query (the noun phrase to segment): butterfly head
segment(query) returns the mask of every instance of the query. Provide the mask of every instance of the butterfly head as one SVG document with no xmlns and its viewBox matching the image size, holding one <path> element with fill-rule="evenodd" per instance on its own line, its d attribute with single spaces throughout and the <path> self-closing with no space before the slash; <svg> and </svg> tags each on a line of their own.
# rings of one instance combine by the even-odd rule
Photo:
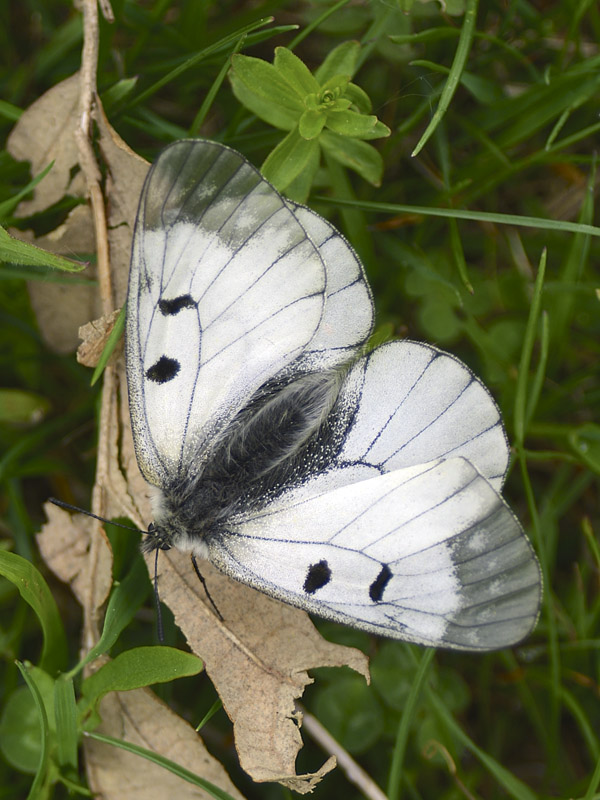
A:
<svg viewBox="0 0 600 800">
<path fill-rule="evenodd" d="M 170 550 L 173 545 L 172 540 L 172 532 L 167 528 L 161 526 L 157 527 L 153 522 L 148 526 L 147 535 L 141 546 L 142 552 L 147 553 L 158 549 L 166 551 Z"/>
</svg>

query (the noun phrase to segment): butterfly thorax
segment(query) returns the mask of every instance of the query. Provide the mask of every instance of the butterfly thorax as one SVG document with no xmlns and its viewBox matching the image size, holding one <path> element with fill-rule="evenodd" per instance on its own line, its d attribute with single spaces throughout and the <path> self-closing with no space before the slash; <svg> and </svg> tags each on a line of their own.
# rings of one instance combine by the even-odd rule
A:
<svg viewBox="0 0 600 800">
<path fill-rule="evenodd" d="M 339 447 L 340 435 L 329 429 L 327 418 L 337 399 L 341 377 L 337 370 L 318 373 L 309 373 L 293 380 L 272 382 L 261 389 L 253 399 L 229 424 L 198 474 L 184 474 L 162 489 L 155 510 L 155 525 L 144 545 L 144 551 L 173 546 L 183 550 L 194 550 L 201 554 L 205 551 L 207 539 L 222 532 L 231 521 L 266 503 L 308 475 L 327 468 Z"/>
</svg>

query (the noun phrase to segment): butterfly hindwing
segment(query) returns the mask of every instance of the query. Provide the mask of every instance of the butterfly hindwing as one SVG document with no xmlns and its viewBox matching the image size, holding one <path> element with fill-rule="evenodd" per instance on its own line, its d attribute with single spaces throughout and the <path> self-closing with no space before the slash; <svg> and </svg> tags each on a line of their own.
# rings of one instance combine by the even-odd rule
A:
<svg viewBox="0 0 600 800">
<path fill-rule="evenodd" d="M 402 340 L 380 346 L 354 365 L 347 376 L 340 397 L 340 404 L 351 403 L 356 411 L 339 457 L 339 461 L 367 463 L 385 472 L 439 458 L 466 457 L 496 489 L 501 489 L 509 458 L 509 448 L 498 408 L 488 390 L 466 366 L 456 358 L 429 345 Z"/>
<path fill-rule="evenodd" d="M 383 635 L 424 644 L 475 650 L 505 647 L 525 637 L 536 621 L 539 605 L 539 572 L 533 552 L 515 516 L 485 478 L 464 458 L 452 458 L 409 467 L 307 496 L 291 491 L 285 499 L 232 522 L 225 533 L 210 540 L 210 559 L 223 571 L 278 598 L 328 618 Z"/>
</svg>

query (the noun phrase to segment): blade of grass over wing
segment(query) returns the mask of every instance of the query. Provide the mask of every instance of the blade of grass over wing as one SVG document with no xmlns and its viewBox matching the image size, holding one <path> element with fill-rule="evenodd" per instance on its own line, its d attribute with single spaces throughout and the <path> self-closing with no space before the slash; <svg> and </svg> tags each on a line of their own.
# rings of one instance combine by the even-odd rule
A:
<svg viewBox="0 0 600 800">
<path fill-rule="evenodd" d="M 457 88 L 471 48 L 475 29 L 477 16 L 478 0 L 467 0 L 465 8 L 465 15 L 455 56 L 436 110 L 426 129 L 411 154 L 414 157 L 419 154 L 435 130 L 448 109 Z"/>
<path fill-rule="evenodd" d="M 137 755 L 159 765 L 192 784 L 201 788 L 208 794 L 216 800 L 234 800 L 229 794 L 215 785 L 166 758 L 154 752 L 125 741 L 117 739 L 113 737 L 93 732 L 86 732 L 85 735 L 100 742 L 106 743 Z"/>
</svg>

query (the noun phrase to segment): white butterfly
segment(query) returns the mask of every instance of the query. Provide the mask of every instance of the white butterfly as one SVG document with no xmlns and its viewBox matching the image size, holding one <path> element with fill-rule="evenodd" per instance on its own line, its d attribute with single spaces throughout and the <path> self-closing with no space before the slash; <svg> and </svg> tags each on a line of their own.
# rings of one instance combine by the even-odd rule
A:
<svg viewBox="0 0 600 800">
<path fill-rule="evenodd" d="M 487 390 L 462 362 L 434 347 L 414 342 L 392 342 L 360 356 L 373 325 L 373 301 L 361 264 L 347 241 L 319 215 L 282 197 L 239 153 L 214 142 L 184 139 L 166 148 L 150 169 L 141 196 L 134 238 L 127 306 L 127 371 L 132 425 L 138 464 L 147 481 L 160 490 L 146 550 L 173 546 L 208 559 L 227 575 L 311 613 L 382 635 L 428 645 L 485 651 L 514 644 L 531 632 L 538 616 L 541 588 L 538 562 L 517 520 L 499 494 L 510 454 L 499 411 Z"/>
</svg>

